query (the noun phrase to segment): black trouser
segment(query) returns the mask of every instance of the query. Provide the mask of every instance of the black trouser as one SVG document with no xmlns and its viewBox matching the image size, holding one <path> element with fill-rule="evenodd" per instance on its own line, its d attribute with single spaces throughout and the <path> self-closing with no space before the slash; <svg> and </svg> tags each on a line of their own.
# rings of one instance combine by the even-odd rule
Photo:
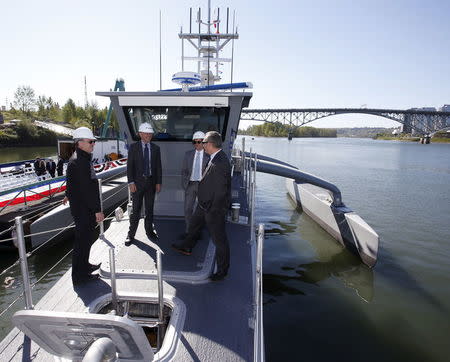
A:
<svg viewBox="0 0 450 362">
<path fill-rule="evenodd" d="M 216 248 L 216 254 L 217 272 L 220 273 L 227 274 L 230 262 L 230 256 L 229 245 L 225 229 L 226 215 L 226 209 L 210 211 L 204 211 L 198 204 L 194 212 L 190 221 L 188 233 L 182 246 L 188 248 L 193 248 L 196 244 L 205 222 Z"/>
<path fill-rule="evenodd" d="M 87 209 L 85 211 L 73 216 L 75 224 L 75 236 L 72 257 L 72 279 L 75 283 L 87 278 L 91 274 L 90 270 L 89 255 L 91 247 L 93 243 L 93 234 L 96 224 L 95 214 Z"/>
<path fill-rule="evenodd" d="M 146 233 L 149 234 L 153 229 L 153 213 L 155 190 L 155 185 L 152 180 L 151 176 L 146 178 L 135 183 L 136 187 L 136 191 L 132 195 L 132 204 L 133 202 L 132 214 L 130 217 L 130 226 L 128 235 L 131 237 L 135 236 L 138 227 L 141 211 L 142 203 L 145 198 L 145 220 L 144 224 Z"/>
</svg>

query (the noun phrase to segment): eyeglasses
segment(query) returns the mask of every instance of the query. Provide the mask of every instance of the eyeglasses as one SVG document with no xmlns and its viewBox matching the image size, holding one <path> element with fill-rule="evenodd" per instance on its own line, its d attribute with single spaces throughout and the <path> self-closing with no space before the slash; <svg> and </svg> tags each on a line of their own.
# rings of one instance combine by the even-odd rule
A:
<svg viewBox="0 0 450 362">
<path fill-rule="evenodd" d="M 95 144 L 96 142 L 96 140 L 84 140 L 84 142 L 91 144 Z"/>
<path fill-rule="evenodd" d="M 209 143 L 208 141 L 202 141 L 202 143 L 203 145 Z"/>
<path fill-rule="evenodd" d="M 192 144 L 202 144 L 202 141 L 194 141 L 193 139 Z"/>
</svg>

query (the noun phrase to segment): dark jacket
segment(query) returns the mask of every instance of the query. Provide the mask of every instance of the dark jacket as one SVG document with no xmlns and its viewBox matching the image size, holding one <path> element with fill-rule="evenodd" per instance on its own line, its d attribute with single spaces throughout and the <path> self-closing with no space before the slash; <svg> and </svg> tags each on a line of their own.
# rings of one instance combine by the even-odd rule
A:
<svg viewBox="0 0 450 362">
<path fill-rule="evenodd" d="M 231 202 L 231 168 L 230 163 L 225 153 L 221 149 L 214 157 L 208 165 L 198 186 L 198 202 L 201 208 L 209 212 L 228 210 Z"/>
<path fill-rule="evenodd" d="M 53 176 L 55 174 L 56 168 L 56 164 L 53 160 L 49 160 L 46 165 L 46 168 L 49 173 Z"/>
<path fill-rule="evenodd" d="M 183 189 L 186 189 L 188 185 L 192 172 L 193 167 L 193 163 L 196 150 L 192 148 L 192 150 L 187 151 L 184 156 L 181 173 L 181 182 Z M 210 156 L 209 156 L 205 151 L 203 155 L 202 170 L 202 174 L 204 171 L 209 161 Z"/>
<path fill-rule="evenodd" d="M 97 178 L 91 162 L 92 155 L 78 148 L 77 147 L 68 164 L 67 171 L 67 184 L 66 195 L 69 199 L 71 212 L 74 216 L 79 215 L 88 211 L 96 213 L 101 211 Z"/>
<path fill-rule="evenodd" d="M 128 183 L 139 183 L 145 181 L 143 176 L 144 170 L 143 166 L 144 164 L 144 158 L 141 141 L 132 144 L 128 152 L 127 169 L 127 173 Z M 162 184 L 162 168 L 161 163 L 160 148 L 156 145 L 150 142 L 151 172 L 152 180 L 154 184 Z"/>
<path fill-rule="evenodd" d="M 40 160 L 36 160 L 34 163 L 34 170 L 37 176 L 39 176 L 41 172 L 40 165 Z"/>
<path fill-rule="evenodd" d="M 63 173 L 64 162 L 63 159 L 60 158 L 58 161 L 57 165 L 57 169 L 58 175 L 62 175 Z"/>
</svg>

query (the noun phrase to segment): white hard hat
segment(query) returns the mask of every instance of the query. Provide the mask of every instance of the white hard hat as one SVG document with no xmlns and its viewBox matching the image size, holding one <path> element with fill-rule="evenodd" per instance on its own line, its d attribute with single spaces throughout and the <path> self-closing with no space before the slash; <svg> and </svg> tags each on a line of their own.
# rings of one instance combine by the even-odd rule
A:
<svg viewBox="0 0 450 362">
<path fill-rule="evenodd" d="M 204 139 L 205 137 L 205 133 L 202 132 L 202 131 L 198 131 L 194 133 L 192 138 L 193 140 L 196 139 Z"/>
<path fill-rule="evenodd" d="M 89 139 L 94 140 L 96 139 L 90 129 L 86 127 L 79 127 L 72 133 L 73 139 Z"/>
<path fill-rule="evenodd" d="M 139 127 L 139 132 L 148 133 L 154 133 L 154 131 L 152 127 L 149 123 L 142 123 Z"/>
</svg>

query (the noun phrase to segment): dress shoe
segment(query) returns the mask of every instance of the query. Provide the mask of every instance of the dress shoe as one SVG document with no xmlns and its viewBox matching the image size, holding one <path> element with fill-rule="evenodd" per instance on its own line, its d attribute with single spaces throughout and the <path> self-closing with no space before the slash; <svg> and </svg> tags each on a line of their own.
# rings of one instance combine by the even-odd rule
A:
<svg viewBox="0 0 450 362">
<path fill-rule="evenodd" d="M 224 279 L 227 275 L 227 274 L 222 272 L 218 272 L 213 274 L 208 278 L 212 281 L 220 281 Z"/>
<path fill-rule="evenodd" d="M 176 251 L 183 254 L 188 256 L 192 254 L 192 248 L 185 248 L 180 245 L 174 244 L 172 244 L 172 248 Z"/>
<path fill-rule="evenodd" d="M 79 279 L 73 280 L 73 285 L 78 286 L 85 284 L 91 281 L 99 280 L 100 278 L 101 277 L 97 274 L 93 275 L 89 275 Z"/>
<path fill-rule="evenodd" d="M 153 230 L 147 233 L 147 237 L 151 240 L 158 239 L 158 236 L 155 230 Z"/>
<path fill-rule="evenodd" d="M 89 269 L 89 270 L 91 273 L 99 269 L 101 265 L 101 263 L 97 264 L 90 264 Z"/>
<path fill-rule="evenodd" d="M 134 241 L 134 237 L 132 237 L 128 235 L 125 241 L 125 246 L 130 246 Z"/>
</svg>

